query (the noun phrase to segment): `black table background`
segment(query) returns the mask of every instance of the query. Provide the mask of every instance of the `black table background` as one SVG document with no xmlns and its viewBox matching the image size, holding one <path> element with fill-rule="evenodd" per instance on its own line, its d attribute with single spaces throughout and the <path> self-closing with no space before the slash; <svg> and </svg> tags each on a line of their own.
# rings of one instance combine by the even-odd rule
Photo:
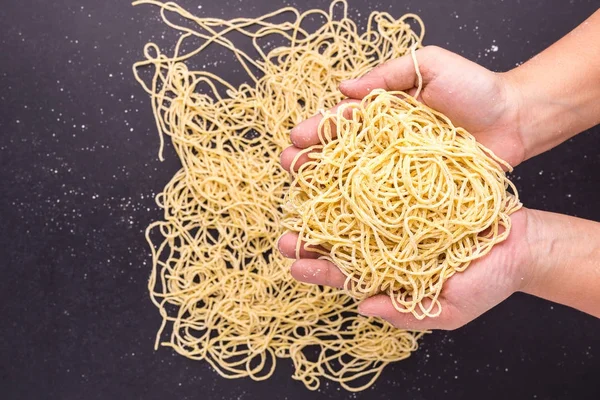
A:
<svg viewBox="0 0 600 400">
<path fill-rule="evenodd" d="M 150 268 L 149 250 L 143 236 L 144 227 L 161 216 L 152 199 L 179 167 L 170 146 L 163 164 L 157 160 L 158 141 L 148 99 L 131 75 L 131 64 L 140 58 L 145 41 L 172 44 L 176 36 L 161 23 L 153 6 L 131 7 L 126 1 L 73 1 L 12 0 L 0 7 L 0 311 L 0 397 L 8 399 L 189 399 L 330 398 L 451 399 L 600 398 L 600 321 L 570 309 L 519 293 L 469 325 L 455 332 L 435 332 L 422 340 L 421 349 L 408 360 L 388 367 L 374 387 L 359 395 L 349 395 L 334 384 L 323 384 L 318 392 L 308 392 L 301 383 L 291 380 L 291 361 L 280 361 L 274 377 L 266 382 L 221 379 L 205 362 L 190 361 L 167 349 L 153 350 L 154 335 L 161 319 L 148 298 L 146 284 Z M 599 7 L 598 1 L 526 1 L 394 0 L 370 2 L 350 0 L 351 12 L 363 22 L 371 9 L 389 10 L 395 17 L 409 11 L 423 16 L 427 29 L 425 43 L 441 45 L 499 72 L 515 67 L 568 32 Z M 515 182 L 526 206 L 600 220 L 600 131 L 598 127 L 517 168 Z M 277 1 L 232 1 L 180 0 L 180 4 L 209 17 L 258 16 L 288 3 Z M 206 67 L 238 83 L 243 80 L 229 56 L 219 62 L 218 54 L 206 59 Z M 327 1 L 305 1 L 299 8 L 326 7 Z M 590 43 L 590 51 L 598 51 L 599 43 Z"/>
</svg>

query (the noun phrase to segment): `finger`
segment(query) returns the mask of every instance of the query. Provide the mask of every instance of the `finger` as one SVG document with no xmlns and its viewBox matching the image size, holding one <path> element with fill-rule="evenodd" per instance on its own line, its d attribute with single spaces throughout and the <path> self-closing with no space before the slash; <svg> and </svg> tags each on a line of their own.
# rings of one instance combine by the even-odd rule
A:
<svg viewBox="0 0 600 400">
<path fill-rule="evenodd" d="M 306 259 L 299 259 L 292 264 L 291 269 L 292 276 L 297 280 L 303 282 L 339 288 L 343 287 L 346 278 L 344 274 L 332 263 L 330 261 L 317 259 L 316 260 Z"/>
<path fill-rule="evenodd" d="M 403 313 L 396 310 L 389 296 L 381 294 L 373 296 L 361 302 L 358 308 L 359 313 L 366 316 L 370 316 L 379 317 L 389 322 L 396 327 L 402 329 L 420 330 L 431 329 L 439 329 L 450 330 L 458 328 L 464 324 L 459 313 L 456 312 L 452 305 L 441 300 L 442 313 L 436 317 L 426 317 L 421 320 L 417 319 L 412 313 Z M 424 306 L 427 308 L 431 302 L 424 301 Z"/>
<path fill-rule="evenodd" d="M 298 245 L 298 235 L 292 232 L 288 232 L 281 236 L 278 241 L 278 248 L 280 252 L 284 257 L 289 258 L 296 258 L 296 248 Z M 317 259 L 321 254 L 313 250 L 317 249 L 323 251 L 322 247 L 311 246 L 305 247 L 305 243 L 301 243 L 300 254 L 299 254 L 301 259 Z"/>
<path fill-rule="evenodd" d="M 418 86 L 418 77 L 415 68 L 414 61 L 411 54 L 407 54 L 403 56 L 386 62 L 376 67 L 361 77 L 356 79 L 341 82 L 339 88 L 342 93 L 350 98 L 361 99 L 375 89 L 383 89 L 387 91 L 405 91 Z M 429 46 L 414 52 L 419 65 L 419 69 L 422 75 L 424 85 L 431 79 L 428 72 L 427 61 L 434 56 L 438 57 L 440 53 L 445 51 L 434 46 Z"/>
<path fill-rule="evenodd" d="M 305 149 L 301 149 L 294 146 L 290 146 L 283 151 L 280 156 L 280 162 L 282 166 L 286 171 L 291 172 L 293 162 L 297 155 Z M 300 155 L 294 164 L 294 172 L 296 172 L 300 166 L 310 160 L 308 152 Z"/>
<path fill-rule="evenodd" d="M 338 89 L 346 96 L 359 99 L 365 96 L 375 89 L 383 89 L 387 91 L 401 90 L 405 91 L 416 86 L 417 82 L 417 77 L 411 55 L 406 55 L 383 63 L 361 77 L 356 79 L 341 82 Z"/>
<path fill-rule="evenodd" d="M 306 148 L 315 145 L 320 144 L 320 140 L 318 134 L 318 128 L 323 117 L 320 113 L 305 120 L 292 129 L 290 133 L 290 138 L 295 147 L 300 148 Z M 351 103 L 356 103 L 359 101 L 352 99 L 344 99 L 329 111 L 334 113 L 341 105 Z M 336 130 L 332 129 L 332 133 Z"/>
</svg>

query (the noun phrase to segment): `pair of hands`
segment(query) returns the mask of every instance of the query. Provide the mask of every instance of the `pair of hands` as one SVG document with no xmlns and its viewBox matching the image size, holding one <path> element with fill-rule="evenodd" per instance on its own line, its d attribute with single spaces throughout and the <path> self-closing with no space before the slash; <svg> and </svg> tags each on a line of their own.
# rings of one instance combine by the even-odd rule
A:
<svg viewBox="0 0 600 400">
<path fill-rule="evenodd" d="M 451 52 L 435 47 L 426 47 L 415 52 L 423 79 L 423 87 L 418 99 L 428 106 L 445 114 L 458 126 L 464 127 L 482 143 L 500 157 L 515 166 L 525 159 L 525 151 L 518 124 L 518 94 L 503 75 L 494 73 Z M 495 247 L 489 255 L 472 263 L 467 270 L 452 277 L 445 283 L 441 295 L 442 312 L 439 317 L 418 320 L 412 315 L 396 311 L 387 295 L 377 295 L 363 301 L 359 306 L 359 312 L 364 315 L 381 317 L 399 328 L 422 329 L 455 329 L 465 324 L 496 305 L 524 286 L 528 281 L 531 252 L 524 237 L 527 229 L 527 210 L 521 210 L 512 215 L 512 232 L 508 239 Z M 404 56 L 381 65 L 359 79 L 342 82 L 339 90 L 350 99 L 360 99 L 376 88 L 387 90 L 401 90 L 413 95 L 416 90 L 417 80 L 413 62 L 410 56 Z M 338 287 L 342 287 L 346 276 L 330 261 L 318 259 L 319 254 L 301 249 L 300 258 L 293 263 L 291 272 L 295 279 L 308 283 Z M 289 171 L 294 158 L 302 149 L 319 143 L 317 128 L 322 116 L 316 115 L 300 124 L 291 131 L 292 147 L 287 148 L 281 155 L 281 165 Z M 279 249 L 284 256 L 295 259 L 297 234 L 287 233 L 279 240 Z M 308 157 L 304 156 L 298 160 L 296 167 L 307 161 Z"/>
</svg>

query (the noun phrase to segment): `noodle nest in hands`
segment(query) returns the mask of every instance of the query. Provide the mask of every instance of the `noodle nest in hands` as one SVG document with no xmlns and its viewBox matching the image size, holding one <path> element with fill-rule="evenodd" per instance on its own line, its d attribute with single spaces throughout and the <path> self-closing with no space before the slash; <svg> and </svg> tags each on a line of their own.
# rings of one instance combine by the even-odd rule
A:
<svg viewBox="0 0 600 400">
<path fill-rule="evenodd" d="M 196 17 L 174 3 L 145 0 L 134 3 L 158 6 L 163 21 L 180 35 L 172 51 L 162 52 L 156 43 L 146 45 L 144 59 L 133 66 L 138 81 L 150 96 L 161 141 L 161 158 L 164 134 L 170 138 L 182 167 L 156 198 L 165 215 L 146 230 L 154 261 L 148 290 L 163 319 L 155 344 L 170 347 L 183 356 L 209 362 L 223 377 L 262 380 L 272 376 L 278 358 L 291 358 L 295 369 L 293 377 L 313 390 L 318 388 L 322 377 L 335 381 L 347 390 L 358 391 L 371 386 L 388 363 L 405 359 L 416 349 L 421 332 L 400 330 L 383 321 L 357 315 L 355 301 L 341 290 L 300 283 L 291 278 L 289 263 L 277 250 L 277 241 L 284 231 L 282 225 L 284 197 L 289 185 L 289 174 L 278 164 L 281 151 L 289 145 L 289 130 L 321 109 L 331 108 L 343 98 L 336 88 L 341 80 L 357 77 L 384 61 L 406 54 L 410 48 L 420 46 L 424 28 L 415 14 L 396 19 L 384 12 L 372 12 L 362 33 L 347 15 L 346 1 L 334 1 L 329 11 L 311 10 L 302 14 L 290 7 L 256 18 L 217 19 Z M 215 73 L 194 67 L 196 61 L 205 62 L 204 49 L 217 47 L 235 58 L 248 81 L 236 87 Z M 233 41 L 244 41 L 252 56 Z M 409 22 L 421 27 L 417 35 Z"/>
<path fill-rule="evenodd" d="M 441 311 L 439 296 L 444 282 L 455 273 L 468 267 L 470 262 L 487 254 L 494 245 L 505 240 L 509 234 L 511 226 L 509 215 L 521 207 L 515 188 L 505 175 L 502 167 L 510 169 L 509 165 L 480 144 L 466 130 L 454 126 L 448 118 L 424 105 L 405 93 L 375 90 L 359 103 L 343 104 L 335 112 L 325 113 L 318 129 L 321 144 L 305 150 L 296 156 L 309 153 L 310 160 L 299 167 L 289 193 L 285 226 L 299 233 L 297 252 L 302 244 L 320 247 L 323 259 L 331 261 L 346 275 L 345 289 L 358 299 L 380 293 L 387 293 L 397 311 L 412 314 L 419 319 L 437 316 Z"/>
</svg>

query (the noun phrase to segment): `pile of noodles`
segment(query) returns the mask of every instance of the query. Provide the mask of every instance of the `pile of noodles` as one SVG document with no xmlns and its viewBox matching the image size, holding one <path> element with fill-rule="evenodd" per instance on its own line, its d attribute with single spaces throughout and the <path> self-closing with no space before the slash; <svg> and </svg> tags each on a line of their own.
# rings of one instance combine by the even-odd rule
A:
<svg viewBox="0 0 600 400">
<path fill-rule="evenodd" d="M 286 227 L 299 233 L 297 253 L 302 244 L 316 248 L 322 258 L 331 261 L 346 275 L 345 289 L 355 297 L 362 298 L 382 292 L 388 294 L 397 311 L 413 314 L 418 319 L 438 316 L 442 309 L 439 300 L 443 284 L 453 274 L 468 267 L 470 262 L 487 254 L 493 246 L 507 239 L 511 226 L 510 215 L 521 207 L 513 184 L 508 180 L 502 167 L 510 169 L 509 165 L 477 142 L 474 137 L 463 129 L 455 127 L 449 119 L 402 92 L 388 92 L 374 90 L 360 102 L 341 105 L 335 112 L 325 114 L 318 131 L 321 144 L 299 152 L 294 162 L 306 152 L 311 159 L 299 167 L 289 191 L 289 214 L 283 223 Z"/>
<path fill-rule="evenodd" d="M 406 54 L 410 48 L 420 47 L 424 30 L 420 18 L 410 14 L 397 19 L 384 12 L 372 12 L 364 32 L 348 17 L 346 0 L 334 1 L 329 11 L 313 10 L 302 13 L 288 7 L 258 18 L 238 18 L 230 20 L 195 16 L 173 3 L 143 0 L 133 3 L 157 5 L 165 23 L 181 34 L 173 51 L 164 52 L 153 42 L 145 46 L 145 60 L 134 64 L 135 77 L 151 97 L 158 130 L 161 135 L 161 159 L 164 135 L 170 138 L 182 166 L 156 200 L 165 212 L 163 218 L 149 227 L 146 235 L 152 247 L 153 267 L 148 287 L 164 321 L 157 335 L 157 344 L 170 347 L 188 358 L 208 361 L 222 376 L 230 378 L 249 377 L 258 381 L 272 376 L 278 358 L 291 358 L 295 368 L 293 378 L 302 381 L 309 389 L 317 389 L 323 377 L 340 383 L 344 389 L 358 391 L 370 386 L 388 363 L 408 358 L 422 333 L 395 329 L 389 323 L 357 315 L 355 301 L 344 291 L 299 283 L 290 276 L 289 265 L 276 250 L 277 241 L 282 232 L 284 196 L 289 187 L 289 176 L 279 165 L 279 153 L 289 145 L 289 131 L 294 125 L 343 99 L 337 88 L 341 80 L 357 77 L 382 62 Z M 220 46 L 234 55 L 249 79 L 237 88 L 216 74 L 192 67 L 208 46 Z M 253 57 L 234 44 L 234 38 L 251 38 Z M 410 175 L 429 179 L 419 166 L 408 167 Z M 415 182 L 414 192 L 423 190 L 424 183 Z M 269 43 L 286 43 L 268 50 Z M 305 26 L 316 23 L 320 26 L 310 30 Z M 151 79 L 144 78 L 150 68 Z M 420 29 L 416 34 L 410 23 Z"/>
</svg>

